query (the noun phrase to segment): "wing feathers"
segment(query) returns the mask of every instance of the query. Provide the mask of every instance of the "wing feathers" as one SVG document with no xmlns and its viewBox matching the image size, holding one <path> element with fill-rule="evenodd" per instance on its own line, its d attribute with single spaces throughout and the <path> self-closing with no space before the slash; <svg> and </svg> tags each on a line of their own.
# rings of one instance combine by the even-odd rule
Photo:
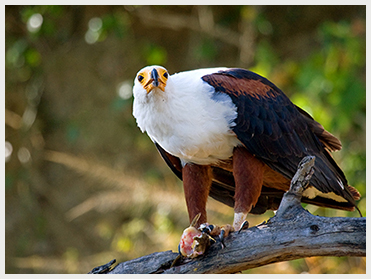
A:
<svg viewBox="0 0 371 279">
<path fill-rule="evenodd" d="M 309 114 L 299 107 L 296 106 L 300 113 L 306 117 L 307 121 L 308 124 L 310 128 L 316 135 L 325 146 L 331 151 L 336 151 L 341 149 L 342 147 L 340 140 L 338 139 L 333 135 L 324 129 L 322 125 L 313 119 Z"/>
<path fill-rule="evenodd" d="M 215 88 L 215 92 L 228 94 L 237 108 L 237 117 L 235 121 L 236 125 L 232 127 L 239 140 L 243 143 L 249 152 L 259 158 L 274 170 L 290 179 L 295 174 L 297 165 L 304 156 L 313 155 L 317 157 L 316 164 L 316 171 L 310 183 L 323 193 L 332 192 L 343 197 L 354 205 L 353 196 L 347 187 L 348 183 L 343 173 L 332 158 L 328 151 L 338 150 L 342 147 L 340 141 L 328 132 L 306 112 L 294 105 L 284 93 L 272 83 L 266 79 L 252 72 L 241 69 L 231 69 L 203 76 L 203 80 Z"/>
</svg>

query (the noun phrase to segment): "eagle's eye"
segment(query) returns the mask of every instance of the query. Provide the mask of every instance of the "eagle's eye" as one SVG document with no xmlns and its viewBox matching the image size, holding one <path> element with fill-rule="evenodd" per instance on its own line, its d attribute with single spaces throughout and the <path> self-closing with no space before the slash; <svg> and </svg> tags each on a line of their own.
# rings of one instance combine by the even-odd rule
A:
<svg viewBox="0 0 371 279">
<path fill-rule="evenodd" d="M 142 82 L 144 78 L 144 76 L 140 74 L 140 76 L 139 74 L 137 78 L 139 82 Z"/>
<path fill-rule="evenodd" d="M 168 73 L 166 72 L 164 72 L 163 77 L 167 79 L 168 77 Z"/>
</svg>

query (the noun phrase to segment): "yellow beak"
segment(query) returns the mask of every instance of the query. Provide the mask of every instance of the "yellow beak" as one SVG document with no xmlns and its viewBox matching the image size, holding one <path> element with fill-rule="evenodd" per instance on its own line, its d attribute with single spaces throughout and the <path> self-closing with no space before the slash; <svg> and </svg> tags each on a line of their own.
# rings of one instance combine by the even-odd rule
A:
<svg viewBox="0 0 371 279">
<path fill-rule="evenodd" d="M 138 74 L 138 78 L 140 76 L 141 78 L 137 80 L 139 80 L 143 87 L 147 92 L 148 93 L 150 93 L 153 89 L 158 88 L 163 91 L 165 90 L 168 75 L 167 71 L 164 68 L 156 67 L 155 68 L 149 69 L 142 72 Z"/>
</svg>

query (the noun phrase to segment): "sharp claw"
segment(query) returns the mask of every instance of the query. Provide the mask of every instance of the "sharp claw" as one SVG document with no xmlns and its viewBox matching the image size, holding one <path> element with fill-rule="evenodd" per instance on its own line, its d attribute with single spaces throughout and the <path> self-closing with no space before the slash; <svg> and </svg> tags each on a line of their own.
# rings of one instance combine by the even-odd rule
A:
<svg viewBox="0 0 371 279">
<path fill-rule="evenodd" d="M 213 237 L 209 236 L 210 244 L 211 245 L 215 243 L 216 243 L 216 241 Z"/>
<path fill-rule="evenodd" d="M 226 246 L 224 242 L 225 234 L 226 233 L 224 228 L 222 228 L 220 234 L 219 233 L 219 237 L 221 244 L 222 248 L 224 249 Z"/>
<path fill-rule="evenodd" d="M 248 228 L 249 227 L 249 223 L 246 219 L 241 225 L 240 229 L 238 230 L 238 234 L 243 230 Z"/>
</svg>

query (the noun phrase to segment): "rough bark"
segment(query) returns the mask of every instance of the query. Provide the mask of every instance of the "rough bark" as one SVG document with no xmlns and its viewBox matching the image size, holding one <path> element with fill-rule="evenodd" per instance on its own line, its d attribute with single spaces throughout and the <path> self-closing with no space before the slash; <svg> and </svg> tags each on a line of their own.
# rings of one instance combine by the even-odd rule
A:
<svg viewBox="0 0 371 279">
<path fill-rule="evenodd" d="M 95 270 L 95 273 L 109 273 L 113 274 L 122 273 L 168 273 L 172 274 L 201 273 L 233 273 L 281 261 L 285 261 L 314 256 L 366 256 L 366 218 L 323 217 L 312 215 L 302 207 L 300 201 L 301 195 L 313 173 L 314 157 L 309 156 L 304 158 L 299 165 L 298 170 L 292 181 L 290 189 L 283 197 L 281 204 L 274 217 L 259 225 L 237 233 L 233 233 L 224 240 L 226 247 L 222 248 L 221 243 L 217 242 L 211 246 L 205 255 L 191 260 L 182 258 L 178 259 L 175 265 L 171 266 L 178 254 L 171 251 L 159 252 L 119 264 L 110 271 L 109 264 Z"/>
</svg>

